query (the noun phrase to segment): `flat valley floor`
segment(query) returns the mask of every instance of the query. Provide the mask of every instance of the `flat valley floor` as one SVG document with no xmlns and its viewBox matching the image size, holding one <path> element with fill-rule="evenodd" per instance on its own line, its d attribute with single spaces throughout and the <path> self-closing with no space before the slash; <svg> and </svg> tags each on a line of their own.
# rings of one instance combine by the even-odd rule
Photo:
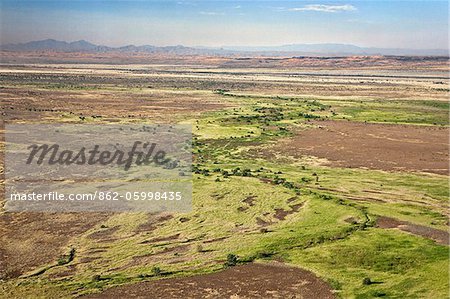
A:
<svg viewBox="0 0 450 299">
<path fill-rule="evenodd" d="M 46 53 L 2 53 L 1 82 L 2 131 L 5 123 L 86 123 L 90 124 L 167 123 L 191 124 L 193 128 L 193 210 L 188 213 L 11 213 L 0 209 L 0 298 L 159 298 L 163 296 L 175 298 L 447 298 L 449 294 L 449 163 L 449 99 L 448 58 L 430 57 L 247 58 L 135 56 Z M 0 163 L 4 174 L 4 156 Z"/>
</svg>

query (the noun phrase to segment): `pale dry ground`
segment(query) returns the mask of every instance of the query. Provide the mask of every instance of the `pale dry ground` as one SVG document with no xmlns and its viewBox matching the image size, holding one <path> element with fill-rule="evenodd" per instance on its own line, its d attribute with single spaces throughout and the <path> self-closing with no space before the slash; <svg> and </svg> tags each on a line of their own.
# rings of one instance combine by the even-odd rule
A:
<svg viewBox="0 0 450 299">
<path fill-rule="evenodd" d="M 441 67 L 410 70 L 407 65 L 395 69 L 369 69 L 361 67 L 343 69 L 329 68 L 311 69 L 303 67 L 291 68 L 226 68 L 222 66 L 206 65 L 202 66 L 182 65 L 128 65 L 58 64 L 2 65 L 0 72 L 1 77 L 5 85 L 19 81 L 44 84 L 48 82 L 64 84 L 87 84 L 93 86 L 100 84 L 104 87 L 109 86 L 121 86 L 141 88 L 168 88 L 213 90 L 217 88 L 258 95 L 289 96 L 338 96 L 384 99 L 430 99 L 446 101 L 448 97 L 448 78 L 445 67 L 445 63 L 441 63 Z M 85 76 L 90 76 L 88 81 Z"/>
<path fill-rule="evenodd" d="M 148 57 L 137 57 L 139 64 L 118 65 L 114 64 L 24 64 L 20 61 L 2 65 L 0 71 L 1 89 L 0 87 L 2 121 L 23 122 L 83 122 L 80 117 L 85 117 L 84 122 L 171 122 L 197 117 L 201 114 L 236 106 L 236 99 L 224 97 L 214 92 L 218 89 L 227 90 L 239 95 L 302 97 L 343 99 L 426 100 L 448 101 L 448 61 L 422 61 L 402 62 L 381 58 L 372 60 L 366 65 L 355 58 L 320 61 L 311 58 L 301 63 L 297 60 L 242 60 L 215 58 L 201 59 L 197 58 L 188 63 L 181 59 L 173 63 L 165 64 L 165 58 L 155 59 L 153 64 L 144 64 Z M 74 214 L 44 215 L 21 213 L 12 215 L 0 210 L 0 279 L 13 279 L 37 269 L 41 266 L 55 261 L 67 251 L 68 245 L 80 235 L 101 224 L 110 215 L 104 214 L 95 214 L 84 216 L 81 222 Z M 89 62 L 100 58 L 75 55 L 79 59 Z M 104 57 L 107 62 L 115 59 L 120 56 Z M 36 248 L 40 248 L 39 254 L 32 254 Z M 328 142 L 334 136 L 324 136 Z M 60 57 L 64 62 L 69 57 Z M 29 57 L 30 61 L 39 58 Z"/>
<path fill-rule="evenodd" d="M 64 53 L 40 51 L 34 52 L 14 52 L 0 51 L 1 62 L 6 64 L 44 64 L 48 63 L 55 64 L 83 64 L 140 65 L 163 65 L 168 66 L 189 65 L 199 67 L 221 67 L 233 69 L 253 68 L 258 69 L 297 69 L 301 68 L 313 70 L 324 70 L 328 69 L 343 70 L 355 70 L 360 69 L 384 71 L 389 70 L 403 70 L 410 72 L 422 71 L 427 70 L 445 72 L 448 68 L 448 57 L 373 56 L 351 56 L 333 57 L 303 56 L 297 57 L 292 55 L 281 57 L 270 57 L 254 55 L 245 57 L 230 56 L 226 57 L 214 56 L 181 56 L 166 54 L 130 53 L 111 52 L 107 53 Z"/>
</svg>

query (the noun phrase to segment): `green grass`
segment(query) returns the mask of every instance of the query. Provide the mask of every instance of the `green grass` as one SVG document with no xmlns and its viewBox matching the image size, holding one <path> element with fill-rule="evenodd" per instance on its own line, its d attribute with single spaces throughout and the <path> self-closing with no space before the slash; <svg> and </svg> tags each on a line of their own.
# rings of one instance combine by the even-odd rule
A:
<svg viewBox="0 0 450 299">
<path fill-rule="evenodd" d="M 340 100 L 338 101 L 323 101 L 336 109 L 337 114 L 333 118 L 340 119 L 344 118 L 354 121 L 362 121 L 384 123 L 396 123 L 422 125 L 449 125 L 449 106 L 448 102 L 437 101 L 433 100 L 422 101 L 416 100 L 392 100 L 350 101 Z"/>
<path fill-rule="evenodd" d="M 448 294 L 448 247 L 437 245 L 432 241 L 400 231 L 379 229 L 372 227 L 377 214 L 443 230 L 447 229 L 449 188 L 447 176 L 416 173 L 399 173 L 360 169 L 347 169 L 318 166 L 312 161 L 281 157 L 270 160 L 252 157 L 250 150 L 256 147 L 263 149 L 283 137 L 290 136 L 292 130 L 310 126 L 309 120 L 319 118 L 347 118 L 357 121 L 448 125 L 448 104 L 434 101 L 368 101 L 297 98 L 293 97 L 259 97 L 216 91 L 218 95 L 239 106 L 205 114 L 199 119 L 183 120 L 194 125 L 194 143 L 193 209 L 190 213 L 176 214 L 162 225 L 156 225 L 151 229 L 139 230 L 139 226 L 149 221 L 146 213 L 126 213 L 116 214 L 68 244 L 76 253 L 72 261 L 52 267 L 42 275 L 24 280 L 13 280 L 6 283 L 2 292 L 8 297 L 71 297 L 75 294 L 98 292 L 110 286 L 155 279 L 209 273 L 222 270 L 229 254 L 237 255 L 238 263 L 264 259 L 283 260 L 293 265 L 311 270 L 329 282 L 342 298 L 445 298 Z M 74 262 L 78 265 L 72 279 L 51 279 L 51 275 L 67 271 Z M 276 219 L 276 209 L 290 211 L 295 204 L 302 204 L 298 211 L 287 215 L 284 220 Z M 94 240 L 90 234 L 116 228 L 105 241 Z M 363 277 L 369 277 L 376 284 L 362 285 Z M 84 258 L 96 258 L 88 263 L 79 263 Z M 245 202 L 250 196 L 253 203 Z M 155 273 L 155 268 L 159 268 L 161 273 Z M 157 242 L 145 242 L 159 238 Z"/>
<path fill-rule="evenodd" d="M 448 247 L 435 245 L 432 241 L 422 239 L 393 230 L 384 230 L 372 228 L 366 231 L 357 231 L 349 238 L 303 250 L 290 251 L 288 261 L 293 264 L 301 265 L 318 273 L 323 277 L 341 286 L 340 295 L 345 298 L 371 298 L 375 297 L 396 298 L 448 298 L 448 284 L 449 274 Z M 362 281 L 367 276 L 375 284 L 363 285 Z"/>
</svg>

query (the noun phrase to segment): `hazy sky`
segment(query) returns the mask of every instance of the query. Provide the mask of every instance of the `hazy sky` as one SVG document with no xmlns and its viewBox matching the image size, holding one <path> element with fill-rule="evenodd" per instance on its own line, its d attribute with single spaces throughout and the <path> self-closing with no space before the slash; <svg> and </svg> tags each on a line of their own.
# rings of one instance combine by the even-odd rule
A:
<svg viewBox="0 0 450 299">
<path fill-rule="evenodd" d="M 97 44 L 112 46 L 120 46 L 130 44 L 205 46 L 244 46 L 277 45 L 299 43 L 348 43 L 362 46 L 416 48 L 448 48 L 448 18 L 449 10 L 448 1 L 276 1 L 83 1 L 1 1 L 1 44 L 13 43 L 50 38 L 69 41 L 84 39 Z"/>
</svg>

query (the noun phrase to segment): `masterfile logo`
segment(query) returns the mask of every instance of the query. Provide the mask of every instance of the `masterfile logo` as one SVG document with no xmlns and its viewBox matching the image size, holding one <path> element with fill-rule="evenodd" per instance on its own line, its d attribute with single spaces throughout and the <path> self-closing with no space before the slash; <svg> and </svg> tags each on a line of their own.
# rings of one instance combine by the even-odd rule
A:
<svg viewBox="0 0 450 299">
<path fill-rule="evenodd" d="M 190 211 L 192 187 L 191 168 L 191 127 L 184 125 L 93 125 L 53 124 L 23 125 L 14 124 L 6 126 L 6 153 L 5 157 L 7 202 L 6 209 L 12 211 L 143 211 L 155 212 L 172 210 L 181 211 Z"/>
</svg>

